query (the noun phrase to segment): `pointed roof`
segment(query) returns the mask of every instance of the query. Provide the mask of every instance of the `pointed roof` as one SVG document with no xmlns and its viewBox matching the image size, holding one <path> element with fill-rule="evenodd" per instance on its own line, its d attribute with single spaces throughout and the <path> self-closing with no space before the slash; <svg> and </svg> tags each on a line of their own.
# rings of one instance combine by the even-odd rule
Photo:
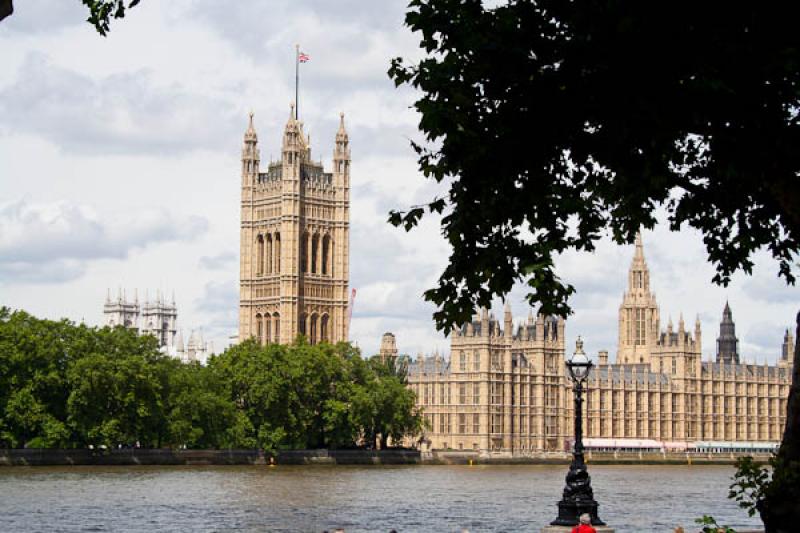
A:
<svg viewBox="0 0 800 533">
<path fill-rule="evenodd" d="M 254 116 L 254 112 L 250 110 L 249 115 L 249 120 L 248 127 L 245 133 L 245 142 L 257 142 L 257 135 L 254 126 L 254 122 L 253 120 Z"/>
<path fill-rule="evenodd" d="M 348 135 L 345 127 L 344 118 L 344 113 L 340 111 L 340 120 L 339 127 L 337 131 L 337 138 L 341 136 L 345 137 L 345 139 Z"/>
<path fill-rule="evenodd" d="M 731 322 L 732 320 L 732 312 L 730 308 L 728 300 L 726 300 L 726 302 L 725 306 L 723 310 L 723 322 Z"/>
<path fill-rule="evenodd" d="M 640 231 L 637 231 L 635 239 L 635 252 L 632 260 L 631 269 L 636 270 L 646 269 L 646 260 L 644 254 L 643 247 L 643 243 Z"/>
</svg>

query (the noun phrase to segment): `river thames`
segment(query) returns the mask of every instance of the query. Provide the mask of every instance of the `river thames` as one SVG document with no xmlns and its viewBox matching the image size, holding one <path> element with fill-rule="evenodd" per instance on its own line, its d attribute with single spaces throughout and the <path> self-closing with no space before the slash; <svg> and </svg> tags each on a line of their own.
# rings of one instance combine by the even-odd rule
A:
<svg viewBox="0 0 800 533">
<path fill-rule="evenodd" d="M 250 466 L 239 467 L 0 467 L 0 532 L 99 531 L 299 531 L 318 532 L 342 526 L 348 533 L 397 530 L 401 532 L 478 531 L 537 531 L 555 517 L 567 466 L 437 466 L 355 467 Z M 619 532 L 670 531 L 677 525 L 696 531 L 693 520 L 706 512 L 727 525 L 761 527 L 757 518 L 751 518 L 726 497 L 734 469 L 728 466 L 589 466 L 596 498 L 600 503 L 600 516 Z"/>
</svg>

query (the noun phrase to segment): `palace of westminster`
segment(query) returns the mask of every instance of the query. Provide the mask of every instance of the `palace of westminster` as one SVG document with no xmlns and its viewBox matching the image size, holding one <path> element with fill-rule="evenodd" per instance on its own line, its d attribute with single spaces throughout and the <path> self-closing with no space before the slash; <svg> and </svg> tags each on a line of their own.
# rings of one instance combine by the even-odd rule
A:
<svg viewBox="0 0 800 533">
<path fill-rule="evenodd" d="M 731 311 L 726 303 L 718 336 L 716 362 L 701 361 L 701 323 L 688 328 L 683 319 L 662 329 L 657 302 L 652 290 L 641 238 L 638 234 L 618 319 L 619 333 L 616 358 L 612 363 L 606 350 L 598 353 L 596 369 L 590 374 L 585 412 L 585 436 L 590 439 L 644 439 L 678 447 L 693 441 L 778 442 L 784 427 L 794 347 L 792 335 L 787 331 L 777 366 L 742 363 Z M 289 343 L 302 333 L 310 343 L 348 341 L 350 147 L 343 116 L 333 141 L 333 172 L 326 172 L 321 161 L 312 161 L 310 140 L 292 106 L 282 137 L 281 158 L 262 168 L 252 112 L 241 152 L 241 195 L 239 341 L 255 336 L 261 343 Z M 501 322 L 484 309 L 472 321 L 452 331 L 449 360 L 437 354 L 408 362 L 408 380 L 428 425 L 419 442 L 433 449 L 463 449 L 516 454 L 564 450 L 572 434 L 573 407 L 571 385 L 565 371 L 565 321 L 560 318 L 530 315 L 516 326 L 508 305 Z M 155 335 L 175 340 L 175 308 L 147 305 L 142 318 Z M 125 301 L 106 301 L 107 320 L 126 321 Z M 399 357 L 395 336 L 387 332 L 381 341 L 380 358 Z M 158 310 L 163 315 L 154 327 L 147 318 Z"/>
</svg>

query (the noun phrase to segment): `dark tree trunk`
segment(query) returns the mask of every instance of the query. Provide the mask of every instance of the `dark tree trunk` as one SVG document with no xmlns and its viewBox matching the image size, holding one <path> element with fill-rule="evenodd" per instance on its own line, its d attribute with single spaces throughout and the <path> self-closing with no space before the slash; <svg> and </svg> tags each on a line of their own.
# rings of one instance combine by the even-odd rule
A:
<svg viewBox="0 0 800 533">
<path fill-rule="evenodd" d="M 388 445 L 388 434 L 384 433 L 381 434 L 380 445 L 380 449 L 383 450 L 387 449 Z"/>
<path fill-rule="evenodd" d="M 9 16 L 13 13 L 13 5 L 12 0 L 0 0 L 0 21 Z"/>
<path fill-rule="evenodd" d="M 767 491 L 765 500 L 759 509 L 767 533 L 787 533 L 796 532 L 800 526 L 800 337 L 800 312 L 796 320 L 796 330 L 791 383 L 787 404 L 787 416 L 782 442 L 778 452 L 772 482 Z"/>
</svg>

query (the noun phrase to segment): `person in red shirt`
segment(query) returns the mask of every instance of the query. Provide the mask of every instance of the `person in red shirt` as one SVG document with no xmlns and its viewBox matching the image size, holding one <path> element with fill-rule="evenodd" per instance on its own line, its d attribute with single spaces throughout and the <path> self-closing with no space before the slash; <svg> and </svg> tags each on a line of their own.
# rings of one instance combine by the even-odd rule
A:
<svg viewBox="0 0 800 533">
<path fill-rule="evenodd" d="M 579 518 L 579 524 L 574 528 L 573 528 L 571 533 L 596 533 L 596 529 L 591 526 L 591 516 L 587 513 L 583 513 Z"/>
</svg>

